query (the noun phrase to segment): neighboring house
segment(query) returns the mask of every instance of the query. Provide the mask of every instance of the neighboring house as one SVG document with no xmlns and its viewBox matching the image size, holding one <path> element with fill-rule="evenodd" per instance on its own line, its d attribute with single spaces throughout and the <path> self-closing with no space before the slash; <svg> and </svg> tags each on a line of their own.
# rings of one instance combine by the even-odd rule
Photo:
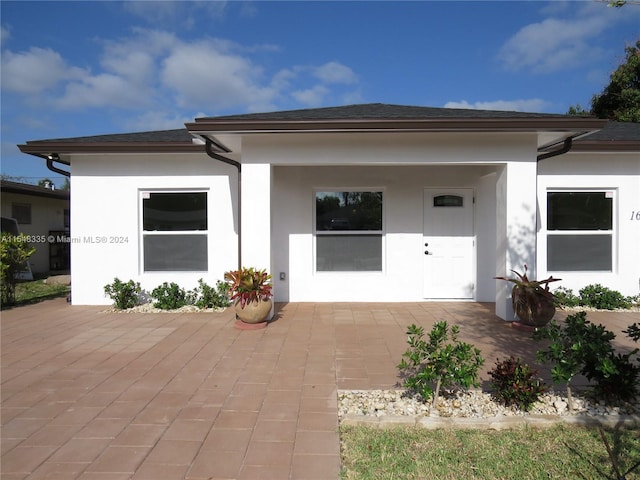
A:
<svg viewBox="0 0 640 480">
<path fill-rule="evenodd" d="M 41 274 L 67 272 L 70 268 L 70 249 L 67 241 L 70 225 L 70 192 L 10 181 L 2 180 L 0 184 L 1 198 L 1 214 L 3 218 L 11 218 L 16 220 L 19 231 L 29 237 L 30 245 L 36 249 L 35 253 L 30 257 L 29 262 L 32 272 Z"/>
<path fill-rule="evenodd" d="M 575 289 L 595 281 L 628 295 L 639 293 L 640 258 L 640 126 L 574 116 L 369 104 L 196 119 L 181 130 L 34 141 L 19 146 L 22 151 L 71 166 L 73 195 L 72 222 L 73 302 L 77 304 L 107 304 L 102 288 L 116 277 L 139 281 L 147 290 L 171 280 L 191 289 L 200 277 L 211 284 L 239 265 L 268 269 L 274 276 L 275 301 L 286 302 L 409 302 L 442 299 L 496 302 L 496 313 L 503 318 L 512 318 L 508 285 L 492 278 L 528 266 L 530 276 L 563 278 L 556 284 Z"/>
</svg>

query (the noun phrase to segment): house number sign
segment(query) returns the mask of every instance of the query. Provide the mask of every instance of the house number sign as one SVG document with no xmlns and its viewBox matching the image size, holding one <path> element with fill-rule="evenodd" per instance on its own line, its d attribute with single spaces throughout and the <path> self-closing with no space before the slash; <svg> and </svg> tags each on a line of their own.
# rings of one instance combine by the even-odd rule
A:
<svg viewBox="0 0 640 480">
<path fill-rule="evenodd" d="M 633 221 L 640 221 L 640 211 L 632 211 L 630 220 Z"/>
</svg>

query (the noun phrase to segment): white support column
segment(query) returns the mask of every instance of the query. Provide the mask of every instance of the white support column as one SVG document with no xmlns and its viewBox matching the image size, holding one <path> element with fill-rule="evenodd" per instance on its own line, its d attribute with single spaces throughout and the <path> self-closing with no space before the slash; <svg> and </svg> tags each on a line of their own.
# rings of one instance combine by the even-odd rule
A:
<svg viewBox="0 0 640 480">
<path fill-rule="evenodd" d="M 254 267 L 258 269 L 266 269 L 270 274 L 272 269 L 271 258 L 271 166 L 267 164 L 242 164 L 241 205 L 241 254 L 243 267 Z"/>
<path fill-rule="evenodd" d="M 534 158 L 532 161 L 508 162 L 499 173 L 496 186 L 496 230 L 496 276 L 512 276 L 512 269 L 522 273 L 526 264 L 528 268 L 529 278 L 534 278 L 536 274 L 536 264 L 537 204 L 536 198 L 537 172 L 537 164 Z M 514 316 L 510 294 L 513 284 L 497 279 L 496 290 L 496 315 L 506 320 L 512 320 Z"/>
</svg>

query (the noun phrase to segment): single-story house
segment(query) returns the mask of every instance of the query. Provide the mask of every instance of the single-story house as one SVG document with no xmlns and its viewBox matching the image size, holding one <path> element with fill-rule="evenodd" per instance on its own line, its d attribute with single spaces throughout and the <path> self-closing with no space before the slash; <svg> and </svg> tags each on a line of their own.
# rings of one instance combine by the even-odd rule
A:
<svg viewBox="0 0 640 480">
<path fill-rule="evenodd" d="M 107 304 L 102 288 L 116 277 L 136 280 L 149 290 L 167 280 L 191 289 L 200 277 L 211 284 L 239 265 L 265 268 L 273 274 L 276 302 L 339 302 L 453 300 L 495 302 L 498 316 L 512 319 L 509 284 L 493 278 L 528 266 L 530 276 L 563 278 L 556 285 L 574 289 L 597 282 L 628 295 L 639 293 L 640 265 L 640 125 L 565 115 L 435 108 L 381 104 L 361 105 L 200 118 L 178 130 L 33 141 L 18 146 L 22 151 L 70 168 L 72 191 L 72 250 L 73 304 Z"/>
<path fill-rule="evenodd" d="M 1 214 L 4 219 L 12 219 L 16 221 L 19 232 L 27 235 L 30 245 L 36 249 L 35 253 L 29 258 L 29 265 L 32 272 L 38 274 L 67 272 L 70 267 L 70 251 L 69 244 L 66 240 L 70 230 L 70 192 L 66 190 L 58 190 L 52 185 L 46 187 L 5 180 L 0 180 L 1 202 Z"/>
</svg>

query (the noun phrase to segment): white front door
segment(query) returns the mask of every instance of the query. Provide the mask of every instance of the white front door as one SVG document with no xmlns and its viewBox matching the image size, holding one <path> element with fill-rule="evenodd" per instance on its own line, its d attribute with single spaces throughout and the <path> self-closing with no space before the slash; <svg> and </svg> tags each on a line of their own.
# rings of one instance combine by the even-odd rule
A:
<svg viewBox="0 0 640 480">
<path fill-rule="evenodd" d="M 474 299 L 474 282 L 475 262 L 473 193 L 472 189 L 429 189 L 424 191 L 424 234 L 423 238 L 424 298 L 435 299 Z"/>
</svg>

